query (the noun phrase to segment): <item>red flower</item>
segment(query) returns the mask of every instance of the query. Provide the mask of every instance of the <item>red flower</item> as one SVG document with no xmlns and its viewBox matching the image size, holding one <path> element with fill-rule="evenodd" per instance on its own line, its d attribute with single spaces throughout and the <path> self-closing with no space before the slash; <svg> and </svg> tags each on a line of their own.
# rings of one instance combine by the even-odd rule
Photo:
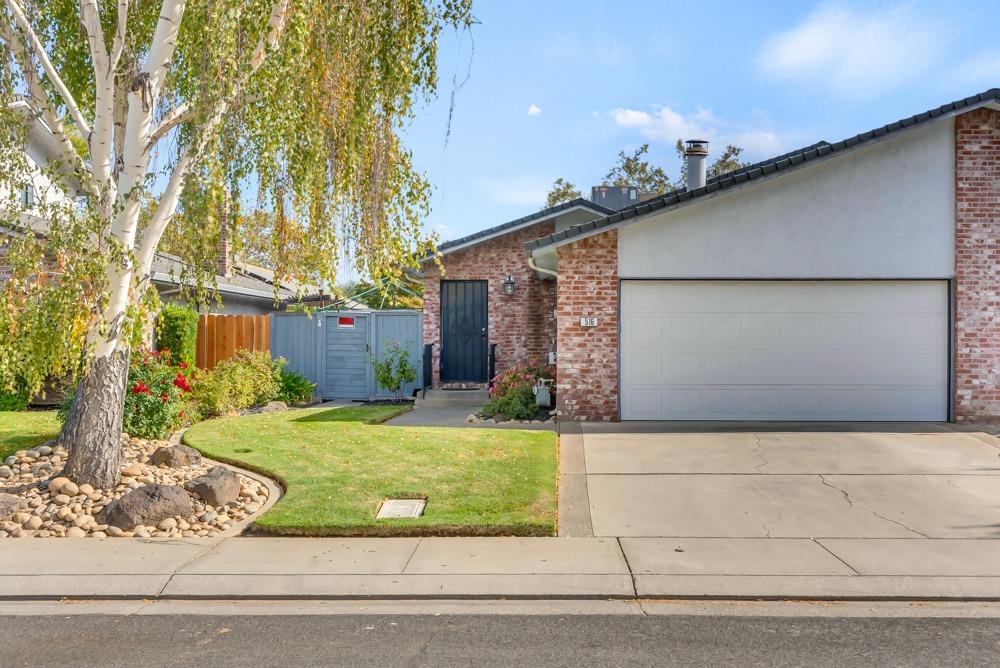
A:
<svg viewBox="0 0 1000 668">
<path fill-rule="evenodd" d="M 169 397 L 167 393 L 163 393 L 160 398 L 163 403 L 167 403 L 167 402 L 169 399 Z"/>
<path fill-rule="evenodd" d="M 134 394 L 141 394 L 145 393 L 147 394 L 151 394 L 151 390 L 144 382 L 140 380 L 132 387 L 131 392 Z"/>
<path fill-rule="evenodd" d="M 191 392 L 191 387 L 187 378 L 180 372 L 178 372 L 173 380 L 173 384 L 177 387 L 183 392 Z"/>
<path fill-rule="evenodd" d="M 179 363 L 179 368 L 183 370 L 189 369 L 187 368 L 189 367 L 188 363 L 182 361 L 182 362 Z"/>
</svg>

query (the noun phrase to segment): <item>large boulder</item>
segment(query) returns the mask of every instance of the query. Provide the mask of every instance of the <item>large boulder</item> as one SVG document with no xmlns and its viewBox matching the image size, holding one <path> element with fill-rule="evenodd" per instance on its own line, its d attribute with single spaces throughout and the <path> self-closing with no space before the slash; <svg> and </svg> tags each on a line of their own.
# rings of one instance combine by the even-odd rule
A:
<svg viewBox="0 0 1000 668">
<path fill-rule="evenodd" d="M 194 513 L 190 496 L 181 487 L 166 485 L 154 484 L 136 488 L 111 503 L 102 510 L 97 519 L 99 524 L 106 524 L 129 531 L 138 525 L 156 525 L 167 517 L 182 516 L 187 517 Z"/>
<path fill-rule="evenodd" d="M 194 449 L 184 445 L 171 446 L 159 447 L 151 455 L 150 459 L 154 465 L 165 465 L 171 467 L 196 466 L 201 464 L 201 455 Z"/>
<path fill-rule="evenodd" d="M 188 483 L 187 488 L 203 499 L 208 505 L 216 507 L 223 506 L 238 499 L 241 486 L 240 478 L 236 473 L 225 467 L 215 466 L 208 473 L 192 480 Z"/>
<path fill-rule="evenodd" d="M 27 503 L 23 498 L 10 494 L 0 493 L 0 521 L 6 520 L 13 516 L 14 514 L 27 508 Z"/>
<path fill-rule="evenodd" d="M 268 413 L 286 411 L 288 410 L 288 405 L 281 401 L 271 401 L 261 407 L 260 411 L 263 413 Z"/>
</svg>

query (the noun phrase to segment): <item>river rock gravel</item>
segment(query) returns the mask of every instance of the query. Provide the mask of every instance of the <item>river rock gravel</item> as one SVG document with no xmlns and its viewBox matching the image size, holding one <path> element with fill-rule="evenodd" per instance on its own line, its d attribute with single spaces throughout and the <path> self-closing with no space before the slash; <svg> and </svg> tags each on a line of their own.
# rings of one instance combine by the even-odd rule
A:
<svg viewBox="0 0 1000 668">
<path fill-rule="evenodd" d="M 209 473 L 217 464 L 203 460 L 184 466 L 155 465 L 150 459 L 155 451 L 170 446 L 167 442 L 132 438 L 123 433 L 122 483 L 112 489 L 96 489 L 86 484 L 80 485 L 61 474 L 67 455 L 66 449 L 52 442 L 17 452 L 3 461 L 3 470 L 0 474 L 0 494 L 4 500 L 0 513 L 0 537 L 115 537 L 168 538 L 217 536 L 259 511 L 269 494 L 267 485 L 238 473 L 239 493 L 234 501 L 215 507 L 187 488 L 189 482 Z M 148 485 L 164 485 L 178 488 L 191 499 L 190 511 L 160 520 L 154 525 L 138 525 L 128 529 L 100 523 L 98 516 L 105 507 L 133 490 Z"/>
</svg>

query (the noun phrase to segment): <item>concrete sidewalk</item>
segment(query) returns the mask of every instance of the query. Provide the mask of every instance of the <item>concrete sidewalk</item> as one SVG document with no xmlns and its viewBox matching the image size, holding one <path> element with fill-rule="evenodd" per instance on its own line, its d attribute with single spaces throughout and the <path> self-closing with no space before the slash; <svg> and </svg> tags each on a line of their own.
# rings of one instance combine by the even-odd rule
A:
<svg viewBox="0 0 1000 668">
<path fill-rule="evenodd" d="M 0 542 L 0 600 L 96 598 L 105 599 L 537 599 L 654 599 L 659 598 L 1000 600 L 1000 540 L 896 539 L 626 538 L 463 538 L 335 539 L 235 537 L 211 540 L 8 540 Z"/>
</svg>

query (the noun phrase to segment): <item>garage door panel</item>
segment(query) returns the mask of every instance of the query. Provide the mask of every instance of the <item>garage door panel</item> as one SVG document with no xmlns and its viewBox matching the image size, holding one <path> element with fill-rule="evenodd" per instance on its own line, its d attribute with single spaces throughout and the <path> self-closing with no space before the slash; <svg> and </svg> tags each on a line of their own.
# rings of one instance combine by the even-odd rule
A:
<svg viewBox="0 0 1000 668">
<path fill-rule="evenodd" d="M 945 281 L 834 281 L 810 282 L 752 281 L 626 281 L 622 282 L 622 417 L 628 419 L 901 420 L 947 420 L 948 290 Z M 636 304 L 643 304 L 642 313 L 632 313 Z"/>
<path fill-rule="evenodd" d="M 661 355 L 662 364 L 657 367 L 662 370 L 659 377 L 665 379 L 669 378 L 673 384 L 696 385 L 702 382 L 702 355 L 698 353 L 672 353 L 666 352 Z"/>
</svg>

